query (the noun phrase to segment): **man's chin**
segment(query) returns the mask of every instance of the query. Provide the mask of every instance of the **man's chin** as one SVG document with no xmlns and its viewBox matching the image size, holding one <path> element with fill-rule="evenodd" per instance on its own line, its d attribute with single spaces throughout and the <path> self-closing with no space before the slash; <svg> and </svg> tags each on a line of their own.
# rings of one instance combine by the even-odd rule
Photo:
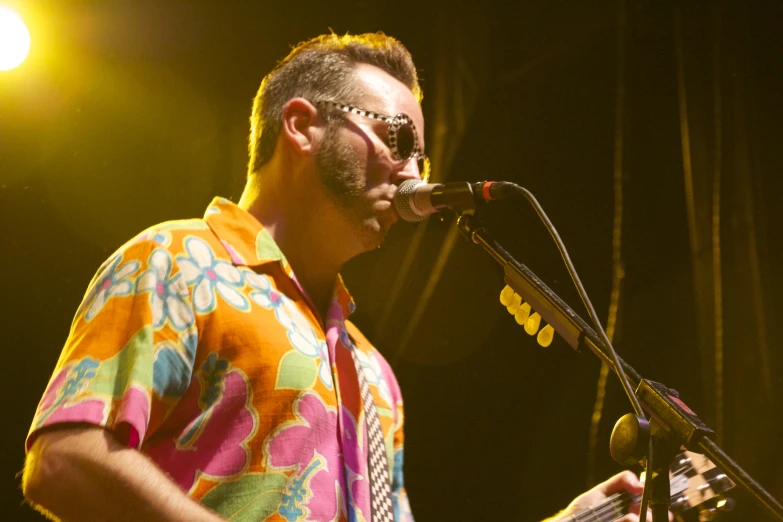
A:
<svg viewBox="0 0 783 522">
<path fill-rule="evenodd" d="M 392 224 L 386 225 L 376 219 L 368 220 L 364 223 L 364 228 L 362 232 L 362 242 L 365 251 L 370 251 L 381 246 L 386 237 L 388 230 Z"/>
</svg>

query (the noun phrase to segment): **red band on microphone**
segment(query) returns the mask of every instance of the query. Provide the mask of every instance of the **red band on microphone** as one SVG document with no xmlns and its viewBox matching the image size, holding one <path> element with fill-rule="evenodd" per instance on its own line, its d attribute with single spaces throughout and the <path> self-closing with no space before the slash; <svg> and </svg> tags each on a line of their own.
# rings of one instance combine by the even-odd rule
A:
<svg viewBox="0 0 783 522">
<path fill-rule="evenodd" d="M 485 182 L 483 185 L 482 189 L 482 193 L 483 199 L 488 201 L 493 199 L 490 194 L 490 187 L 495 183 L 491 181 L 489 182 Z"/>
</svg>

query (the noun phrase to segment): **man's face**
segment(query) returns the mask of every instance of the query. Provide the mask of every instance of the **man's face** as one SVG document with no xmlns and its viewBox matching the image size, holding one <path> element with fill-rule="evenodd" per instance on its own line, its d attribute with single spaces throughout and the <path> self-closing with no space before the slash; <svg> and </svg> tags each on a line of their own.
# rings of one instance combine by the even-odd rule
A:
<svg viewBox="0 0 783 522">
<path fill-rule="evenodd" d="M 352 114 L 346 114 L 343 121 L 333 121 L 327 128 L 315 160 L 317 169 L 326 191 L 340 209 L 352 233 L 361 244 L 361 249 L 368 250 L 379 246 L 387 231 L 398 218 L 391 204 L 398 185 L 407 179 L 418 179 L 420 175 L 415 159 L 404 161 L 395 160 L 389 146 L 388 135 L 389 125 L 385 122 Z M 361 108 L 390 116 L 404 113 L 411 118 L 419 134 L 420 148 L 424 150 L 423 136 L 424 124 L 421 109 L 412 92 L 403 84 L 382 70 L 365 64 L 359 64 L 354 72 L 364 95 Z"/>
</svg>

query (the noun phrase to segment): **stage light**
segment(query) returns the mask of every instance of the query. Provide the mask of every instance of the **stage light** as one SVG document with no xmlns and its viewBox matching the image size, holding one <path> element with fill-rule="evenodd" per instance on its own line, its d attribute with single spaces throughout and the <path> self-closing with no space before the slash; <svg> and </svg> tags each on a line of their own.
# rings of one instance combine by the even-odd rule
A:
<svg viewBox="0 0 783 522">
<path fill-rule="evenodd" d="M 28 54 L 30 47 L 30 33 L 22 20 L 17 14 L 7 7 L 0 6 L 0 71 L 6 71 L 14 68 L 18 66 L 24 61 Z"/>
</svg>

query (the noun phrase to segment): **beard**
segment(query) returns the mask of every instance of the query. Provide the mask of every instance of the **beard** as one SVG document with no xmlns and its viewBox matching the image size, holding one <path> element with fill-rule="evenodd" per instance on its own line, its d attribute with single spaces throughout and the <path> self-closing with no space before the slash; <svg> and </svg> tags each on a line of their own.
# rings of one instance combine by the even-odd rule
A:
<svg viewBox="0 0 783 522">
<path fill-rule="evenodd" d="M 328 196 L 344 213 L 352 228 L 366 249 L 371 249 L 379 246 L 383 233 L 367 197 L 367 165 L 362 162 L 357 153 L 340 135 L 341 122 L 330 122 L 324 134 L 320 149 L 315 158 L 315 163 L 319 178 Z"/>
<path fill-rule="evenodd" d="M 329 196 L 337 205 L 345 209 L 355 208 L 362 198 L 365 190 L 364 169 L 356 153 L 345 141 L 340 139 L 339 132 L 340 123 L 330 122 L 324 134 L 321 147 L 315 159 L 319 177 Z"/>
</svg>

